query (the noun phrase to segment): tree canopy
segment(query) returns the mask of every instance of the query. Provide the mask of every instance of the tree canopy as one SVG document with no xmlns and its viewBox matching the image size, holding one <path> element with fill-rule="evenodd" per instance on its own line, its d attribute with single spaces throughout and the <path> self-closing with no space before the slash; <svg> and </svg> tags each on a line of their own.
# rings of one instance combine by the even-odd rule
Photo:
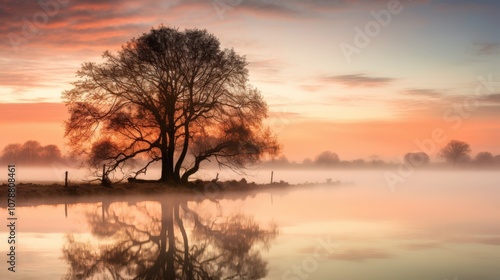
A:
<svg viewBox="0 0 500 280">
<path fill-rule="evenodd" d="M 489 152 L 481 152 L 477 154 L 474 159 L 476 164 L 483 166 L 491 165 L 495 163 L 494 156 Z"/>
<path fill-rule="evenodd" d="M 452 140 L 441 150 L 440 155 L 442 157 L 446 160 L 454 165 L 456 165 L 458 162 L 470 159 L 469 154 L 471 152 L 470 145 L 467 143 L 462 141 L 456 140 Z"/>
<path fill-rule="evenodd" d="M 340 161 L 339 157 L 336 153 L 329 151 L 324 151 L 317 156 L 315 160 L 315 163 L 319 165 L 327 165 L 338 164 Z"/>
<path fill-rule="evenodd" d="M 55 162 L 59 162 L 63 161 L 60 149 L 55 145 L 49 145 L 43 146 L 38 142 L 33 140 L 29 140 L 22 144 L 10 144 L 4 147 L 0 158 L 0 162 L 7 163 L 13 163 L 29 165 L 46 165 L 51 164 Z"/>
<path fill-rule="evenodd" d="M 95 166 L 105 163 L 109 166 L 106 172 L 111 172 L 139 159 L 145 163 L 134 167 L 134 176 L 145 173 L 150 164 L 160 161 L 162 170 L 160 181 L 187 182 L 189 177 L 198 171 L 204 161 L 214 160 L 221 166 L 240 168 L 257 161 L 267 155 L 276 155 L 280 147 L 264 121 L 267 116 L 267 106 L 259 91 L 248 83 L 247 63 L 244 57 L 237 55 L 233 49 L 222 49 L 217 38 L 205 30 L 192 29 L 183 31 L 161 26 L 125 44 L 116 55 L 106 51 L 103 55 L 104 63 L 84 63 L 77 73 L 79 80 L 73 83 L 74 87 L 62 94 L 71 116 L 66 123 L 66 135 L 74 153 L 85 156 L 88 164 Z"/>
<path fill-rule="evenodd" d="M 423 152 L 411 152 L 405 154 L 404 159 L 405 163 L 410 165 L 414 167 L 420 166 L 427 165 L 430 163 L 430 159 L 429 155 Z"/>
</svg>

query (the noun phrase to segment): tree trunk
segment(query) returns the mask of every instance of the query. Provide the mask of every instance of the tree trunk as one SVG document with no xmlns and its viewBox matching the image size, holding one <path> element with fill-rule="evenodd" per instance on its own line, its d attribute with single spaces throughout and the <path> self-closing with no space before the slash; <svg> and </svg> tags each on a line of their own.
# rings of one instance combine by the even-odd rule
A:
<svg viewBox="0 0 500 280">
<path fill-rule="evenodd" d="M 182 176 L 181 178 L 181 182 L 185 184 L 186 183 L 188 183 L 189 177 L 198 171 L 200 166 L 201 160 L 197 159 L 196 158 L 194 166 L 190 169 L 185 172 Z"/>
<path fill-rule="evenodd" d="M 170 144 L 169 136 L 168 138 L 165 132 L 163 139 L 162 140 L 161 148 L 162 158 L 161 162 L 162 162 L 161 176 L 159 180 L 160 182 L 173 183 L 175 182 L 175 179 L 173 175 L 173 150 L 172 146 L 168 145 Z"/>
<path fill-rule="evenodd" d="M 188 121 L 184 126 L 184 136 L 183 147 L 180 153 L 176 163 L 175 166 L 174 174 L 176 181 L 180 182 L 184 182 L 181 179 L 180 172 L 182 165 L 187 153 L 189 144 L 189 130 Z"/>
<path fill-rule="evenodd" d="M 134 279 L 162 279 L 175 280 L 175 263 L 172 255 L 168 252 L 174 249 L 169 246 L 167 251 L 167 246 L 170 242 L 169 238 L 171 233 L 168 229 L 173 228 L 172 212 L 172 203 L 168 202 L 161 202 L 161 224 L 158 243 L 159 251 L 158 256 L 155 260 L 154 264 L 139 275 Z"/>
<path fill-rule="evenodd" d="M 161 172 L 161 176 L 159 180 L 160 182 L 164 182 L 169 183 L 173 182 L 173 178 L 172 174 L 171 165 L 169 162 L 168 156 L 166 155 L 162 155 L 162 159 L 161 164 L 162 162 Z"/>
<path fill-rule="evenodd" d="M 170 201 L 166 203 L 164 201 L 161 205 L 162 207 L 163 223 L 166 223 L 168 237 L 167 235 L 168 249 L 166 253 L 166 272 L 165 279 L 174 280 L 175 278 L 175 266 L 174 268 L 175 262 L 174 263 L 175 245 L 174 225 L 173 216 L 173 203 L 174 202 Z"/>
</svg>

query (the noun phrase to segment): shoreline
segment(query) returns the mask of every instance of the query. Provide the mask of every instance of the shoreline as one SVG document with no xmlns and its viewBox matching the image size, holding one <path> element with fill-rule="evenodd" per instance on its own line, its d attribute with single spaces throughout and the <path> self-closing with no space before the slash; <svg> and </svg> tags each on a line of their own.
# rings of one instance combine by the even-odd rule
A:
<svg viewBox="0 0 500 280">
<path fill-rule="evenodd" d="M 139 199 L 147 197 L 145 196 L 172 194 L 177 196 L 182 195 L 189 201 L 196 201 L 215 198 L 221 199 L 236 195 L 240 197 L 257 193 L 280 190 L 286 191 L 296 187 L 311 187 L 323 185 L 334 186 L 342 185 L 341 181 L 329 182 L 325 183 L 289 184 L 285 182 L 277 182 L 270 184 L 259 184 L 232 180 L 216 182 L 206 181 L 199 181 L 193 182 L 188 185 L 177 186 L 156 182 L 132 182 L 114 183 L 111 187 L 106 187 L 100 184 L 83 183 L 73 185 L 66 187 L 61 184 L 18 183 L 16 186 L 16 204 L 21 207 L 54 204 L 92 203 L 105 201 L 122 201 L 125 199 Z M 0 197 L 7 198 L 8 188 L 7 184 L 0 185 Z"/>
</svg>

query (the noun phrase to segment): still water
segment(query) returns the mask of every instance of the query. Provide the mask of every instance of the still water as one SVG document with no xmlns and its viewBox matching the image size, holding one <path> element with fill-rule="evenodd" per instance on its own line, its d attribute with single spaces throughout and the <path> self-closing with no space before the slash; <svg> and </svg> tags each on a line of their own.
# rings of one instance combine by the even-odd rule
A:
<svg viewBox="0 0 500 280">
<path fill-rule="evenodd" d="M 6 227 L 1 228 L 3 261 L 0 272 L 0 279 L 168 279 L 174 275 L 179 279 L 364 279 L 404 280 L 440 279 L 473 280 L 500 279 L 500 174 L 496 172 L 416 172 L 394 188 L 389 188 L 382 171 L 353 171 L 338 175 L 353 184 L 306 187 L 295 187 L 246 193 L 220 193 L 216 191 L 197 195 L 173 194 L 107 199 L 66 205 L 40 201 L 38 206 L 17 207 L 17 222 L 16 273 L 8 272 L 6 252 L 8 247 Z M 6 208 L 1 208 L 2 218 L 6 221 Z M 326 174 L 320 174 L 317 181 L 321 181 Z M 296 170 L 288 174 L 298 176 Z"/>
</svg>

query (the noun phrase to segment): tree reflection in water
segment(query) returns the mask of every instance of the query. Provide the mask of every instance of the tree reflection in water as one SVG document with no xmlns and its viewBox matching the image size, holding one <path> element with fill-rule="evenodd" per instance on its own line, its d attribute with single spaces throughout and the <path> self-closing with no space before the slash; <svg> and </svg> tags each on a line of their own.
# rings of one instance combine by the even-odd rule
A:
<svg viewBox="0 0 500 280">
<path fill-rule="evenodd" d="M 67 236 L 67 241 L 63 249 L 63 257 L 69 264 L 67 279 L 246 279 L 260 279 L 267 275 L 267 263 L 262 258 L 259 249 L 268 249 L 271 241 L 279 234 L 276 225 L 272 223 L 269 228 L 264 229 L 251 217 L 241 214 L 237 214 L 222 218 L 213 219 L 202 215 L 188 207 L 187 200 L 181 201 L 167 199 L 157 202 L 151 202 L 128 205 L 124 203 L 116 203 L 102 209 L 96 209 L 87 216 L 92 235 L 92 241 L 79 241 L 71 234 Z"/>
</svg>

